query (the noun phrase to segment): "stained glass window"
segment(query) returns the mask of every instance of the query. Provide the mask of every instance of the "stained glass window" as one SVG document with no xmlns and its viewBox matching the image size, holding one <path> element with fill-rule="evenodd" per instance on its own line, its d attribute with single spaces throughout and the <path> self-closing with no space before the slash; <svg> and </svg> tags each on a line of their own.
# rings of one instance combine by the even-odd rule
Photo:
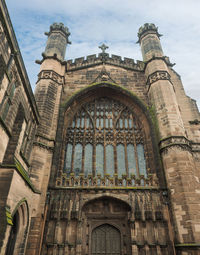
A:
<svg viewBox="0 0 200 255">
<path fill-rule="evenodd" d="M 145 177 L 146 175 L 146 165 L 144 153 L 144 148 L 142 144 L 138 144 L 137 146 L 138 162 L 139 166 L 139 170 L 140 174 L 144 175 Z"/>
<path fill-rule="evenodd" d="M 104 148 L 102 144 L 97 144 L 96 149 L 96 172 L 97 174 L 101 174 L 102 177 L 104 174 Z"/>
<path fill-rule="evenodd" d="M 136 161 L 135 152 L 134 145 L 132 144 L 128 144 L 127 147 L 128 164 L 128 167 L 129 175 L 133 174 L 137 176 L 136 165 Z"/>
<path fill-rule="evenodd" d="M 65 170 L 68 175 L 71 171 L 71 167 L 72 153 L 72 144 L 68 143 L 66 147 L 66 151 L 65 166 Z"/>
<path fill-rule="evenodd" d="M 119 177 L 120 177 L 124 174 L 126 174 L 125 159 L 125 152 L 124 145 L 120 144 L 118 144 L 117 147 L 117 157 L 118 173 Z"/>
<path fill-rule="evenodd" d="M 109 175 L 110 173 L 112 177 L 114 173 L 114 153 L 113 146 L 111 145 L 107 145 L 106 148 L 106 171 Z"/>
<path fill-rule="evenodd" d="M 103 177 L 106 173 L 112 176 L 116 173 L 120 178 L 123 175 L 137 175 L 135 176 L 143 175 L 147 178 L 146 163 L 146 157 L 144 147 L 145 141 L 143 128 L 134 113 L 125 105 L 113 99 L 102 97 L 85 104 L 75 113 L 70 126 L 67 128 L 65 163 L 64 170 L 68 173 L 72 172 L 75 176 L 79 176 L 80 173 L 84 173 L 85 178 L 90 174 L 98 176 L 99 174 Z"/>
<path fill-rule="evenodd" d="M 87 178 L 88 174 L 92 174 L 92 161 L 91 159 L 93 155 L 93 149 L 91 144 L 87 144 L 85 147 L 85 152 L 84 167 L 84 173 Z"/>
<path fill-rule="evenodd" d="M 81 173 L 82 165 L 82 145 L 80 144 L 76 144 L 75 148 L 74 157 L 74 171 L 76 177 L 77 175 L 78 177 L 79 173 Z"/>
</svg>

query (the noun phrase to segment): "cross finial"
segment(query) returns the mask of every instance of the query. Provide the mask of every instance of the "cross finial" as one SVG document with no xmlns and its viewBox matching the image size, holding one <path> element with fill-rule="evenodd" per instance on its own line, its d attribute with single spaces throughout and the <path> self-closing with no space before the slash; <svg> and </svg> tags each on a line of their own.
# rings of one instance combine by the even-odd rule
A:
<svg viewBox="0 0 200 255">
<path fill-rule="evenodd" d="M 110 47 L 106 46 L 104 43 L 100 46 L 99 47 L 102 51 L 103 54 L 106 52 L 104 51 Z"/>
</svg>

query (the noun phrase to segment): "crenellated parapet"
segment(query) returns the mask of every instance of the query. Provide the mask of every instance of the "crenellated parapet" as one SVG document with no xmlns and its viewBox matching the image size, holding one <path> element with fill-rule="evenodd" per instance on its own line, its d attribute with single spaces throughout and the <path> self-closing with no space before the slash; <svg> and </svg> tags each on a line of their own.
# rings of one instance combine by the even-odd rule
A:
<svg viewBox="0 0 200 255">
<path fill-rule="evenodd" d="M 67 67 L 67 71 L 72 71 L 88 67 L 102 64 L 103 63 L 120 67 L 131 70 L 138 71 L 144 71 L 145 65 L 143 61 L 139 61 L 135 62 L 134 59 L 126 58 L 122 59 L 122 57 L 121 56 L 113 55 L 110 56 L 108 53 L 101 53 L 97 55 L 96 54 L 90 55 L 85 58 L 84 57 L 73 59 L 75 60 L 68 60 L 66 65 Z"/>
<path fill-rule="evenodd" d="M 68 27 L 65 27 L 63 23 L 54 23 L 50 26 L 50 30 L 49 32 L 45 32 L 45 35 L 49 36 L 51 33 L 57 31 L 55 32 L 59 31 L 63 33 L 64 33 L 64 36 L 65 34 L 67 41 L 70 34 Z M 70 43 L 69 40 L 68 43 Z"/>
<path fill-rule="evenodd" d="M 138 35 L 139 41 L 137 42 L 140 42 L 142 38 L 143 37 L 150 33 L 151 34 L 155 34 L 159 37 L 162 36 L 162 35 L 158 33 L 158 27 L 154 26 L 156 25 L 152 23 L 145 23 L 144 25 L 139 28 Z"/>
</svg>

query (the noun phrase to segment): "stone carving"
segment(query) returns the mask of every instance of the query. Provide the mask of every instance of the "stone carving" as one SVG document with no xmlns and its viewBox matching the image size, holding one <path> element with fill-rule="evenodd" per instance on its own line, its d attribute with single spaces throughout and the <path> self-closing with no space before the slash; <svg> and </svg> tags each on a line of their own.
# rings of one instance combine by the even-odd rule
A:
<svg viewBox="0 0 200 255">
<path fill-rule="evenodd" d="M 149 75 L 147 81 L 147 85 L 149 85 L 149 86 L 153 83 L 159 80 L 167 80 L 171 81 L 170 78 L 170 76 L 168 72 L 166 71 L 164 71 L 160 70 L 162 71 L 157 71 Z"/>
<path fill-rule="evenodd" d="M 100 73 L 97 77 L 92 83 L 100 82 L 105 81 L 109 81 L 113 83 L 116 83 L 111 77 L 109 73 L 110 72 L 107 72 L 104 66 L 103 67 Z"/>
<path fill-rule="evenodd" d="M 190 142 L 186 137 L 182 136 L 172 136 L 167 138 L 166 138 L 160 141 L 160 150 L 161 152 L 164 151 L 170 147 L 174 147 L 175 146 L 181 148 L 185 150 L 187 150 L 191 151 L 191 146 Z"/>
<path fill-rule="evenodd" d="M 138 177 L 132 174 L 130 177 L 125 174 L 120 178 L 116 173 L 113 178 L 108 174 L 107 174 L 103 177 L 99 174 L 95 177 L 91 175 L 88 175 L 88 177 L 84 177 L 84 174 L 79 174 L 79 177 L 75 177 L 73 172 L 72 172 L 68 178 L 65 173 L 61 173 L 61 177 L 57 177 L 56 182 L 56 187 L 71 187 L 78 188 L 76 187 L 89 188 L 93 187 L 95 188 L 99 188 L 106 187 L 113 188 L 117 187 L 121 188 L 130 187 L 142 187 L 151 186 L 156 187 L 157 185 L 157 179 L 155 175 L 149 174 L 148 173 L 148 178 L 145 178 L 143 174 Z"/>
<path fill-rule="evenodd" d="M 106 52 L 104 51 L 110 47 L 106 46 L 104 43 L 100 46 L 99 47 L 102 51 L 103 54 Z"/>
<path fill-rule="evenodd" d="M 43 70 L 45 71 L 41 71 L 38 76 L 38 80 L 37 82 L 41 79 L 50 79 L 59 84 L 60 85 L 64 84 L 64 76 L 59 75 L 59 74 L 54 71 L 50 70 Z"/>
</svg>

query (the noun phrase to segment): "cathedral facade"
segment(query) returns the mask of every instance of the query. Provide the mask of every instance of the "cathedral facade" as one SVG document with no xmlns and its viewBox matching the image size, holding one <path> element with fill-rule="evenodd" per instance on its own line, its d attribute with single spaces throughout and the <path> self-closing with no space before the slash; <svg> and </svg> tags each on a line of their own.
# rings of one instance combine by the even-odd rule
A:
<svg viewBox="0 0 200 255">
<path fill-rule="evenodd" d="M 164 55 L 160 41 L 160 35 L 156 26 L 149 23 L 139 28 L 138 39 L 144 60 L 136 62 L 132 59 L 108 54 L 104 44 L 100 46 L 102 53 L 65 61 L 65 53 L 70 34 L 68 28 L 61 23 L 54 23 L 47 34 L 47 43 L 41 60 L 36 60 L 40 67 L 35 93 L 33 94 L 4 0 L 0 4 L 0 231 L 0 254 L 11 255 L 156 255 L 196 255 L 200 253 L 200 115 L 195 101 L 186 95 L 179 75 L 175 71 L 168 57 Z"/>
</svg>

